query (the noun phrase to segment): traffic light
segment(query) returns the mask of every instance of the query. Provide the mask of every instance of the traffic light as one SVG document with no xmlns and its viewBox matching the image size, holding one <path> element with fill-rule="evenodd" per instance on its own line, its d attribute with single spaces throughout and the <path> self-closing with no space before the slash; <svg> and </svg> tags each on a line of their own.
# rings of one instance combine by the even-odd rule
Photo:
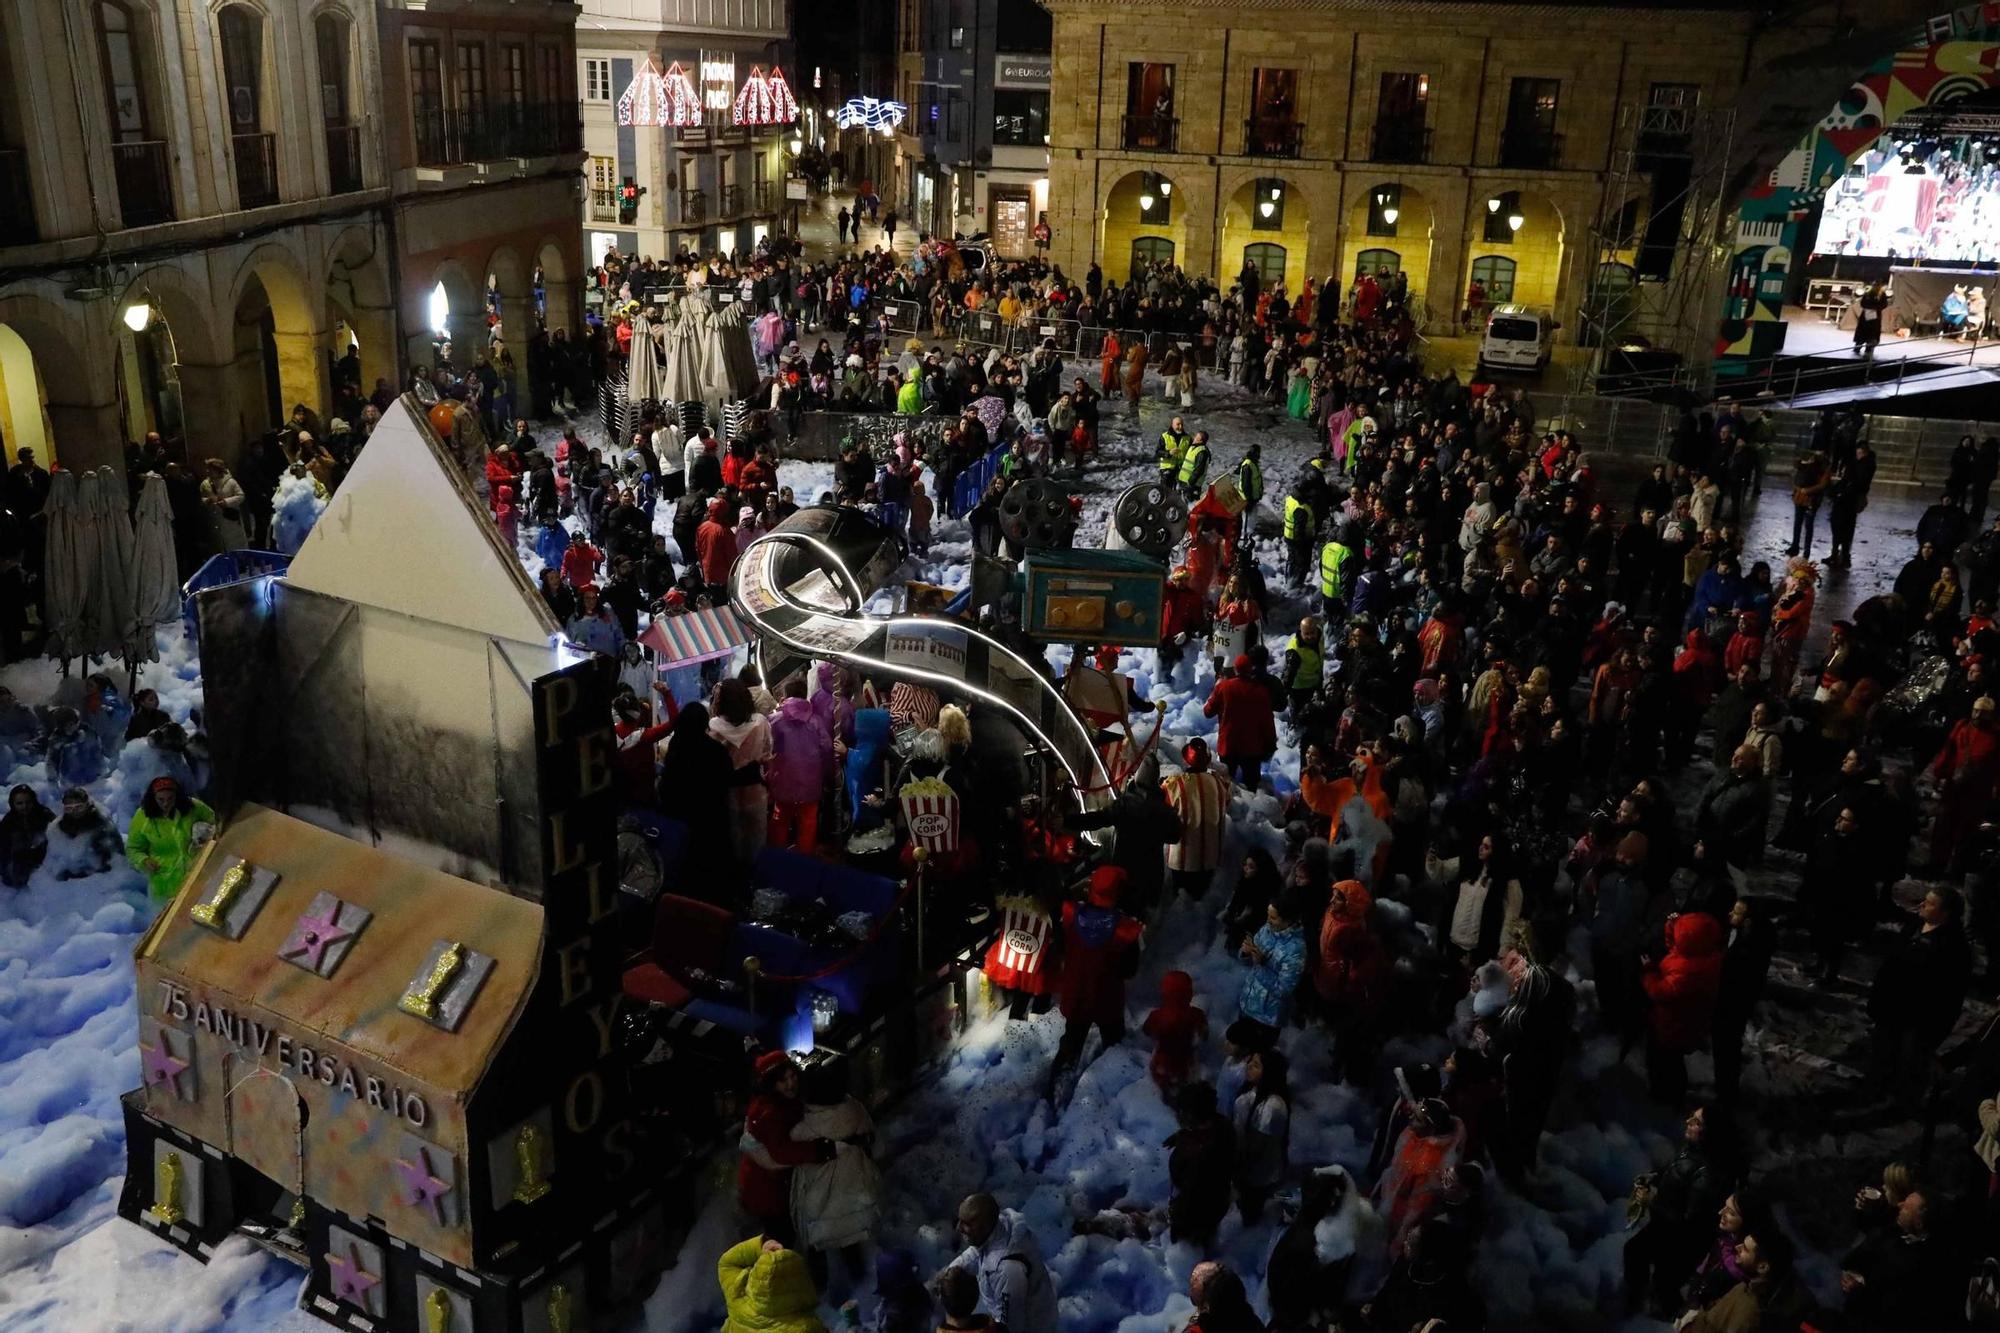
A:
<svg viewBox="0 0 2000 1333">
<path fill-rule="evenodd" d="M 619 211 L 621 224 L 630 225 L 635 224 L 640 194 L 645 192 L 642 187 L 638 187 L 632 177 L 626 176 L 619 190 Z"/>
</svg>

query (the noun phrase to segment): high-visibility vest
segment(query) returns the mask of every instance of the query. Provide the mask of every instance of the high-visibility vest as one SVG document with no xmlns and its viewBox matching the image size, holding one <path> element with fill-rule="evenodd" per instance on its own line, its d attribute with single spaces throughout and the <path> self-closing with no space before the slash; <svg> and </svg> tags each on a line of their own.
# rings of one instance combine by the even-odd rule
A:
<svg viewBox="0 0 2000 1333">
<path fill-rule="evenodd" d="M 1208 445 L 1196 443 L 1190 446 L 1183 456 L 1179 468 L 1178 479 L 1182 485 L 1191 485 L 1206 471 L 1210 450 Z"/>
<path fill-rule="evenodd" d="M 1247 505 L 1254 505 L 1261 501 L 1264 491 L 1263 478 L 1260 464 L 1254 458 L 1245 457 L 1239 465 L 1238 474 L 1239 490 Z"/>
<path fill-rule="evenodd" d="M 1287 496 L 1284 509 L 1283 536 L 1288 541 L 1300 540 L 1312 534 L 1316 525 L 1315 515 L 1310 505 L 1293 496 Z"/>
<path fill-rule="evenodd" d="M 1338 598 L 1346 595 L 1346 571 L 1353 555 L 1351 549 L 1336 540 L 1325 543 L 1320 555 L 1320 590 L 1323 597 Z"/>
<path fill-rule="evenodd" d="M 1170 430 L 1162 431 L 1161 440 L 1162 454 L 1159 466 L 1161 471 L 1171 476 L 1177 473 L 1192 436 L 1185 433 L 1177 435 Z"/>
<path fill-rule="evenodd" d="M 1319 646 L 1305 643 L 1294 633 L 1288 645 L 1288 650 L 1297 654 L 1299 658 L 1299 667 L 1291 688 L 1295 691 L 1317 690 L 1322 685 L 1324 664 L 1323 643 Z"/>
</svg>

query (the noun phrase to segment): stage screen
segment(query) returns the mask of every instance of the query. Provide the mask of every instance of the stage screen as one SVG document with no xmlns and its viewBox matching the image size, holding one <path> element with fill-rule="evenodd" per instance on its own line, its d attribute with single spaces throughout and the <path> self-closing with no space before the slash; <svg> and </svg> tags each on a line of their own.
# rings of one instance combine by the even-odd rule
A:
<svg viewBox="0 0 2000 1333">
<path fill-rule="evenodd" d="M 1962 140 L 1936 147 L 1926 156 L 1899 152 L 1885 139 L 1885 148 L 1869 152 L 1827 192 L 1813 252 L 1824 255 L 1852 255 L 1967 263 L 2000 261 L 2000 159 Z"/>
</svg>

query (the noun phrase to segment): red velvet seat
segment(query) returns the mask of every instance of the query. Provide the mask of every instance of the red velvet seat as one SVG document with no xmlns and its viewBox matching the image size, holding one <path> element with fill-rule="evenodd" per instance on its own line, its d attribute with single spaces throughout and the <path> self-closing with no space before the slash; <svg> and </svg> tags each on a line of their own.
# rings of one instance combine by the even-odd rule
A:
<svg viewBox="0 0 2000 1333">
<path fill-rule="evenodd" d="M 657 902 L 653 934 L 647 953 L 622 974 L 621 989 L 630 997 L 675 1008 L 683 1007 L 694 995 L 686 980 L 697 970 L 713 975 L 726 975 L 726 955 L 735 917 L 727 909 L 683 896 L 663 894 Z"/>
</svg>

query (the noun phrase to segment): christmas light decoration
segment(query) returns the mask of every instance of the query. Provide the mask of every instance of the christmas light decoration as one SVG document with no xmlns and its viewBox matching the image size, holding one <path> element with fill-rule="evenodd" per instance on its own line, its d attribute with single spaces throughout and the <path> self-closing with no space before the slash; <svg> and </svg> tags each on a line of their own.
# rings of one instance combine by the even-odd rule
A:
<svg viewBox="0 0 2000 1333">
<path fill-rule="evenodd" d="M 860 128 L 871 131 L 900 125 L 907 116 L 908 107 L 901 102 L 890 100 L 885 101 L 870 97 L 854 97 L 834 111 L 837 126 L 842 129 Z"/>
<path fill-rule="evenodd" d="M 798 106 L 780 69 L 773 67 L 768 76 L 761 66 L 753 65 L 735 101 L 731 121 L 738 126 L 758 126 L 788 124 L 797 119 Z"/>
<path fill-rule="evenodd" d="M 700 99 L 686 73 L 678 62 L 671 64 L 664 76 L 649 55 L 644 61 L 617 104 L 618 123 L 622 126 L 665 127 L 684 128 L 701 126 L 704 122 Z"/>
</svg>

